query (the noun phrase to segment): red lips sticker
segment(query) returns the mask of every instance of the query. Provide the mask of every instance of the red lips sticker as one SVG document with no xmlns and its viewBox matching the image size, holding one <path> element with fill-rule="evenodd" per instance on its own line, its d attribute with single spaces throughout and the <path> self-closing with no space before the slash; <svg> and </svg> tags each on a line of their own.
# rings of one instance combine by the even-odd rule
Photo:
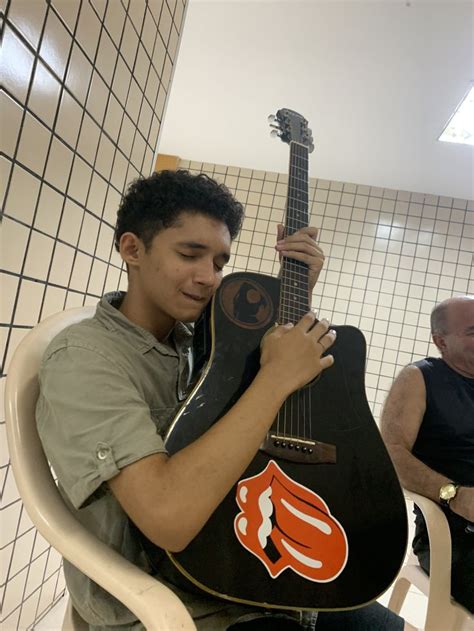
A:
<svg viewBox="0 0 474 631">
<path fill-rule="evenodd" d="M 319 495 L 289 478 L 272 459 L 263 471 L 255 476 L 241 480 L 237 486 L 236 501 L 241 511 L 234 520 L 234 529 L 239 542 L 264 564 L 272 578 L 278 577 L 287 567 L 307 579 L 317 582 L 328 582 L 334 580 L 344 569 L 348 556 L 348 545 L 346 535 L 340 523 L 332 516 L 326 503 Z"/>
</svg>

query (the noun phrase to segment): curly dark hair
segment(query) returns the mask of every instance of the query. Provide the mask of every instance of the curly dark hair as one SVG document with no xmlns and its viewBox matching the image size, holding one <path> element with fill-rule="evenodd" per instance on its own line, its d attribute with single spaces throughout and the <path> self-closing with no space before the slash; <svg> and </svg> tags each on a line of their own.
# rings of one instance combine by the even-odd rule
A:
<svg viewBox="0 0 474 631">
<path fill-rule="evenodd" d="M 232 241 L 240 231 L 244 212 L 242 204 L 237 201 L 226 186 L 217 182 L 205 174 L 192 174 L 186 170 L 169 171 L 165 170 L 144 178 L 138 178 L 132 182 L 121 201 L 117 214 L 117 221 L 115 229 L 115 246 L 118 252 L 121 236 L 126 232 L 132 232 L 141 239 L 147 250 L 158 232 L 173 225 L 183 211 L 203 214 L 224 222 L 228 228 Z"/>
</svg>

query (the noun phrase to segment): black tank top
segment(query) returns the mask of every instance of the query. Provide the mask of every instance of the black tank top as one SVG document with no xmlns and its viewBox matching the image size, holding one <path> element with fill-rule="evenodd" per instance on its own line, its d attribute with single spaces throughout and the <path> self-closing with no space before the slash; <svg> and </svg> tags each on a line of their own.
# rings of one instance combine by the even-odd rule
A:
<svg viewBox="0 0 474 631">
<path fill-rule="evenodd" d="M 446 476 L 457 483 L 468 486 L 474 486 L 474 379 L 465 377 L 453 370 L 441 358 L 427 358 L 414 363 L 423 373 L 426 390 L 426 409 L 420 429 L 412 451 L 414 455 L 432 469 Z"/>
</svg>

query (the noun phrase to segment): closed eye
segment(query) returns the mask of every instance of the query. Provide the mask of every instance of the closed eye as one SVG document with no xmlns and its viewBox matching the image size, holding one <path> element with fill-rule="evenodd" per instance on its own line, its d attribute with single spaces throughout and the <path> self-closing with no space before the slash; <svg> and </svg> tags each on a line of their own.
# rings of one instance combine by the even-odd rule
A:
<svg viewBox="0 0 474 631">
<path fill-rule="evenodd" d="M 183 252 L 178 252 L 178 254 L 181 258 L 189 260 L 195 260 L 199 258 L 199 255 L 191 254 L 187 254 Z M 219 265 L 221 264 L 215 263 L 214 262 L 214 267 L 215 271 L 219 273 L 222 272 L 225 264 Z"/>
</svg>

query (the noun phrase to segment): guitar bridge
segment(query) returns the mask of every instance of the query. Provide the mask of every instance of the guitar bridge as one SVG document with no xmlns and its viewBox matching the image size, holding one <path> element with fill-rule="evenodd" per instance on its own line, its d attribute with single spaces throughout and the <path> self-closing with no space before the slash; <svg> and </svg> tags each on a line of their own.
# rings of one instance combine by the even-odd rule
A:
<svg viewBox="0 0 474 631">
<path fill-rule="evenodd" d="M 321 442 L 308 439 L 304 439 L 283 435 L 268 433 L 265 440 L 260 447 L 260 451 L 274 457 L 302 464 L 332 464 L 336 463 L 336 446 L 331 444 Z"/>
</svg>

